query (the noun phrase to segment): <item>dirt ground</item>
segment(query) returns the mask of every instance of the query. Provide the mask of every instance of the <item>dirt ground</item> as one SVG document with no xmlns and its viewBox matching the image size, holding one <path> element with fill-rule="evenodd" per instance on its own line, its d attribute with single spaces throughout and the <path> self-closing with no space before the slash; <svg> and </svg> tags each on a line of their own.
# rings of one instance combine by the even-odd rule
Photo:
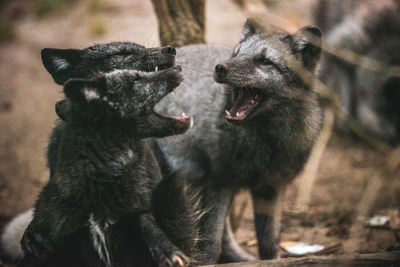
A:
<svg viewBox="0 0 400 267">
<path fill-rule="evenodd" d="M 356 218 L 356 210 L 363 193 L 372 177 L 377 176 L 385 181 L 382 187 L 378 192 L 378 196 L 371 207 L 370 215 L 387 215 L 390 211 L 399 207 L 400 199 L 399 172 L 395 173 L 396 177 L 385 177 L 383 173 L 385 158 L 381 155 L 364 145 L 355 143 L 350 140 L 346 140 L 335 134 L 331 139 L 321 161 L 316 182 L 312 191 L 310 207 L 307 213 L 299 213 L 294 209 L 298 190 L 298 180 L 289 186 L 285 195 L 282 214 L 281 241 L 292 241 L 323 245 L 327 248 L 334 247 L 330 253 L 344 253 L 342 245 L 350 237 L 350 230 L 353 222 Z M 357 231 L 355 236 L 351 236 L 358 242 L 354 252 L 364 253 L 385 251 L 400 248 L 394 232 L 382 229 L 373 229 L 361 226 Z M 255 238 L 252 216 L 251 203 L 247 192 L 242 192 L 237 203 L 249 202 L 241 226 L 237 232 L 236 237 L 245 249 L 255 255 L 257 254 L 257 248 L 254 242 Z M 279 254 L 284 257 L 289 255 L 281 248 Z"/>
<path fill-rule="evenodd" d="M 159 43 L 156 18 L 152 9 L 150 0 L 122 0 L 106 1 L 106 5 L 100 10 L 91 11 L 86 1 L 78 1 L 70 7 L 64 7 L 38 18 L 32 10 L 32 3 L 16 0 L 0 13 L 13 21 L 17 35 L 13 40 L 0 43 L 0 223 L 3 223 L 17 213 L 31 207 L 41 187 L 48 178 L 44 155 L 49 133 L 56 117 L 53 106 L 61 96 L 61 88 L 55 84 L 42 65 L 40 57 L 40 49 L 47 47 L 70 48 L 83 48 L 95 43 L 114 41 L 132 41 L 148 46 L 157 46 Z M 372 177 L 381 177 L 383 184 L 369 214 L 385 214 L 400 207 L 400 191 L 399 172 L 386 173 L 385 156 L 359 142 L 334 134 L 324 153 L 318 170 L 316 183 L 312 191 L 310 208 L 306 214 L 293 212 L 298 190 L 298 182 L 294 182 L 287 191 L 284 199 L 281 240 L 286 241 L 297 241 L 328 246 L 341 245 L 349 236 L 351 223 L 356 217 L 355 212 L 364 191 Z M 238 41 L 246 16 L 231 0 L 207 0 L 207 43 L 219 44 L 233 47 Z M 393 232 L 385 230 L 362 228 L 357 233 L 357 238 L 361 241 L 357 251 L 364 252 L 372 252 L 388 250 L 398 247 L 398 240 Z M 272 11 L 287 18 L 300 27 L 310 22 L 309 9 L 315 0 L 305 1 L 293 0 L 274 7 Z M 248 202 L 244 218 L 236 236 L 245 249 L 256 255 L 251 205 L 248 194 L 244 192 L 239 195 L 239 203 Z M 94 26 L 105 24 L 104 34 L 95 34 Z M 334 253 L 344 251 L 339 247 Z M 281 257 L 286 255 L 280 250 Z"/>
</svg>

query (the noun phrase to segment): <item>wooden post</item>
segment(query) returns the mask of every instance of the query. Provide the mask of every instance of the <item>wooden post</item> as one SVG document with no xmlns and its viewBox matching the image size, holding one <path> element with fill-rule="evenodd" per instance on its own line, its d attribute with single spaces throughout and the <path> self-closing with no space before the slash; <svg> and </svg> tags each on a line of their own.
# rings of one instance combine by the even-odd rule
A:
<svg viewBox="0 0 400 267">
<path fill-rule="evenodd" d="M 205 43 L 205 0 L 151 0 L 158 19 L 159 30 L 161 45 L 171 45 L 179 47 L 184 45 L 193 44 Z"/>
</svg>

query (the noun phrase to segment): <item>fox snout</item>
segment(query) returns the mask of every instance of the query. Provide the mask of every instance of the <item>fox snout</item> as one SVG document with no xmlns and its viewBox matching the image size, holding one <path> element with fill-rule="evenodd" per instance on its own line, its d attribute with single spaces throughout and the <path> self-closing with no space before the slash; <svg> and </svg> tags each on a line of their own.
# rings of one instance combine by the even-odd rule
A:
<svg viewBox="0 0 400 267">
<path fill-rule="evenodd" d="M 214 77 L 215 81 L 219 83 L 223 83 L 226 79 L 227 74 L 228 72 L 228 68 L 223 64 L 217 64 L 215 67 Z"/>
<path fill-rule="evenodd" d="M 183 80 L 182 67 L 178 65 L 169 69 L 165 70 L 165 75 L 166 73 L 167 77 L 166 79 L 169 86 L 169 88 L 174 88 L 178 86 Z"/>
<path fill-rule="evenodd" d="M 167 55 L 175 56 L 176 55 L 176 51 L 175 47 L 171 46 L 166 46 L 161 49 L 162 54 Z"/>
<path fill-rule="evenodd" d="M 164 46 L 166 47 L 158 48 L 153 48 L 147 49 L 148 53 L 147 58 L 143 63 L 147 66 L 146 71 L 154 71 L 163 70 L 171 67 L 175 65 L 175 61 L 176 51 L 175 47 L 171 46 Z"/>
</svg>

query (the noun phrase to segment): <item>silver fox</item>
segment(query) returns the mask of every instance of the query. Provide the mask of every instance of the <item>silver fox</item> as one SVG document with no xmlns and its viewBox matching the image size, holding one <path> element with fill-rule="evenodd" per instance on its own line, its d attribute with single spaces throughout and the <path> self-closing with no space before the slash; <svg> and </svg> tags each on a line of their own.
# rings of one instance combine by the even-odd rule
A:
<svg viewBox="0 0 400 267">
<path fill-rule="evenodd" d="M 322 112 L 313 89 L 314 74 L 320 54 L 321 33 L 318 28 L 311 26 L 302 28 L 294 34 L 278 33 L 267 33 L 254 21 L 248 20 L 244 27 L 240 44 L 232 51 L 224 47 L 198 46 L 184 48 L 182 54 L 191 64 L 185 67 L 193 71 L 186 74 L 185 80 L 189 87 L 179 90 L 180 96 L 179 101 L 168 97 L 156 106 L 156 110 L 164 113 L 184 111 L 193 116 L 196 123 L 190 132 L 177 138 L 167 138 L 163 140 L 153 140 L 158 151 L 156 155 L 165 175 L 170 171 L 178 172 L 203 188 L 203 207 L 211 210 L 201 219 L 200 230 L 203 238 L 198 244 L 203 256 L 200 260 L 200 264 L 211 264 L 219 261 L 236 261 L 251 260 L 255 258 L 243 252 L 232 238 L 228 225 L 224 226 L 228 208 L 235 192 L 241 188 L 251 189 L 255 211 L 255 223 L 259 246 L 259 255 L 264 259 L 275 257 L 278 234 L 277 219 L 274 215 L 280 193 L 286 185 L 301 171 L 322 125 Z M 199 77 L 202 69 L 212 69 L 215 62 L 214 83 L 210 77 Z M 308 80 L 301 79 L 296 66 L 308 73 Z M 202 59 L 212 57 L 208 61 Z"/>
</svg>

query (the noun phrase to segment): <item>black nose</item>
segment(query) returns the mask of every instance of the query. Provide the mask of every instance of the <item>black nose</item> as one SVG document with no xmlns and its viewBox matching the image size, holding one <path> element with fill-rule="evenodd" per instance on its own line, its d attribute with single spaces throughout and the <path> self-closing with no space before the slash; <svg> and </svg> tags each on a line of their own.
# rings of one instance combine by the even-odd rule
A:
<svg viewBox="0 0 400 267">
<path fill-rule="evenodd" d="M 171 46 L 167 46 L 162 48 L 162 52 L 163 54 L 172 55 L 176 55 L 176 51 L 175 47 Z"/>
<path fill-rule="evenodd" d="M 215 71 L 217 75 L 222 76 L 222 75 L 226 75 L 227 71 L 227 69 L 225 65 L 221 64 L 217 64 L 215 67 Z"/>
</svg>

